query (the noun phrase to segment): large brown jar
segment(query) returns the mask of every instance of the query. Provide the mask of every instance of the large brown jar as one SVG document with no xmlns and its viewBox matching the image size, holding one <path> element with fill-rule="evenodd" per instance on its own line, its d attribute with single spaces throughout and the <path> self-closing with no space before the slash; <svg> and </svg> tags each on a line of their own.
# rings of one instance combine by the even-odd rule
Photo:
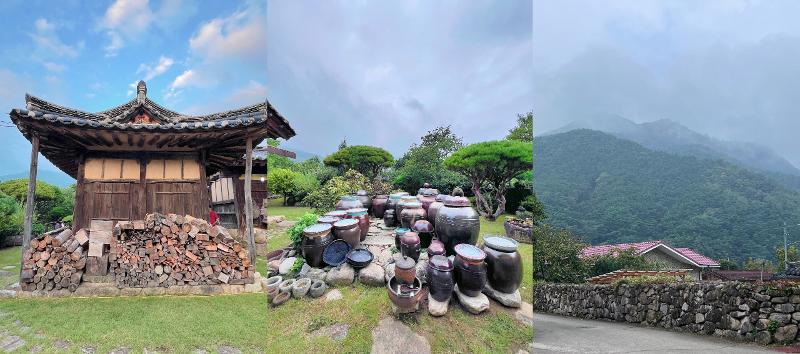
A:
<svg viewBox="0 0 800 354">
<path fill-rule="evenodd" d="M 443 201 L 450 195 L 440 194 L 435 197 L 435 201 L 430 204 L 427 210 L 427 218 L 429 222 L 435 226 L 436 218 L 440 209 L 444 205 Z"/>
<path fill-rule="evenodd" d="M 433 202 L 435 202 L 435 197 L 434 193 L 435 189 L 424 189 L 422 194 L 417 196 L 418 199 L 422 205 L 423 209 L 424 209 L 428 212 L 429 207 Z"/>
<path fill-rule="evenodd" d="M 328 246 L 333 240 L 333 236 L 331 233 L 331 224 L 315 224 L 303 229 L 304 237 L 301 244 L 301 248 L 303 257 L 308 264 L 313 267 L 320 267 L 324 265 L 322 255 L 324 248 Z"/>
<path fill-rule="evenodd" d="M 407 202 L 404 206 L 400 216 L 401 226 L 405 228 L 411 228 L 417 220 L 424 220 L 426 216 L 426 213 L 419 202 Z"/>
<path fill-rule="evenodd" d="M 402 236 L 400 238 L 400 245 L 401 255 L 414 259 L 415 262 L 418 261 L 420 254 L 420 240 L 417 233 L 413 232 L 407 232 Z"/>
<path fill-rule="evenodd" d="M 341 239 L 348 243 L 352 248 L 356 248 L 360 242 L 360 236 L 361 232 L 360 228 L 358 224 L 358 220 L 354 219 L 343 219 L 334 223 L 333 226 L 334 230 L 333 231 L 337 239 Z"/>
<path fill-rule="evenodd" d="M 368 210 L 368 213 L 371 212 L 372 207 L 373 203 L 373 199 L 369 196 L 368 192 L 364 190 L 360 190 L 356 192 L 356 195 L 359 200 L 362 204 L 362 206 Z"/>
<path fill-rule="evenodd" d="M 358 224 L 360 228 L 361 232 L 360 236 L 360 240 L 363 241 L 365 240 L 369 230 L 369 218 L 367 214 L 367 208 L 354 208 L 346 210 L 347 214 L 347 218 L 354 219 L 358 220 Z"/>
<path fill-rule="evenodd" d="M 427 255 L 430 260 L 433 256 L 438 255 L 446 256 L 445 250 L 444 248 L 444 244 L 438 240 L 432 240 L 430 244 L 427 249 Z"/>
<path fill-rule="evenodd" d="M 395 220 L 397 220 L 396 207 L 398 202 L 399 202 L 403 195 L 400 193 L 392 193 L 394 194 L 390 194 L 387 200 L 385 211 L 392 210 L 395 218 Z"/>
<path fill-rule="evenodd" d="M 421 248 L 428 248 L 433 238 L 434 228 L 430 222 L 426 220 L 418 220 L 413 223 L 411 229 L 413 231 L 418 233 L 421 243 Z"/>
<path fill-rule="evenodd" d="M 429 289 L 429 295 L 436 300 L 442 302 L 446 302 L 451 298 L 455 283 L 453 279 L 453 265 L 447 257 L 440 255 L 436 255 L 429 259 L 427 269 L 427 282 Z"/>
<path fill-rule="evenodd" d="M 520 286 L 522 279 L 522 259 L 517 250 L 518 243 L 512 239 L 500 236 L 485 236 L 483 240 L 484 242 L 482 249 L 486 255 L 485 261 L 487 266 L 487 277 L 489 285 L 494 289 L 500 292 L 510 294 L 515 292 Z"/>
<path fill-rule="evenodd" d="M 480 224 L 479 215 L 476 210 L 472 208 L 468 199 L 464 197 L 450 197 L 445 200 L 444 205 L 439 211 L 436 218 L 435 229 L 437 238 L 444 243 L 447 255 L 453 255 L 455 246 L 459 244 L 466 244 L 475 245 L 479 236 L 480 228 Z"/>
<path fill-rule="evenodd" d="M 454 277 L 460 291 L 464 294 L 470 296 L 476 296 L 480 294 L 487 281 L 487 267 L 485 261 L 486 255 L 482 250 L 471 244 L 460 244 L 455 247 Z"/>
<path fill-rule="evenodd" d="M 372 215 L 379 219 L 383 218 L 386 208 L 388 200 L 388 195 L 377 195 L 372 202 Z"/>
<path fill-rule="evenodd" d="M 384 213 L 383 219 L 385 227 L 395 227 L 396 225 L 396 221 L 394 213 L 394 209 L 391 209 L 387 208 Z"/>
<path fill-rule="evenodd" d="M 401 249 L 401 245 L 400 240 L 403 235 L 408 232 L 411 232 L 411 230 L 407 228 L 396 228 L 395 231 L 395 245 L 398 250 Z"/>
<path fill-rule="evenodd" d="M 342 196 L 335 206 L 336 210 L 344 210 L 356 208 L 363 208 L 363 204 L 359 200 L 357 196 L 351 195 Z"/>
<path fill-rule="evenodd" d="M 340 219 L 342 219 L 346 218 L 346 212 L 343 210 L 334 210 L 326 213 L 322 216 L 331 216 L 336 217 Z"/>
<path fill-rule="evenodd" d="M 398 202 L 395 208 L 395 213 L 396 217 L 400 222 L 400 216 L 401 218 L 402 211 L 407 203 L 418 202 L 416 196 L 402 196 L 400 200 Z"/>
</svg>

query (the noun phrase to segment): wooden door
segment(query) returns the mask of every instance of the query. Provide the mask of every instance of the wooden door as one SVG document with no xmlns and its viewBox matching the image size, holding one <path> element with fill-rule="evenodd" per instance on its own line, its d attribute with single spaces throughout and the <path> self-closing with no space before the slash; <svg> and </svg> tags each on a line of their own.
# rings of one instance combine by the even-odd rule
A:
<svg viewBox="0 0 800 354">
<path fill-rule="evenodd" d="M 84 209 L 86 211 L 85 215 L 90 219 L 127 220 L 132 218 L 131 212 L 133 204 L 131 198 L 132 182 L 107 182 L 91 181 L 84 184 L 85 191 L 84 198 L 85 202 Z M 88 225 L 87 222 L 82 225 Z"/>
<path fill-rule="evenodd" d="M 201 201 L 201 196 L 197 189 L 197 183 L 191 182 L 175 182 L 177 181 L 164 182 L 148 181 L 146 186 L 147 204 L 147 210 L 150 212 L 156 212 L 164 214 L 173 213 L 181 215 L 194 215 L 200 217 L 206 216 L 202 213 L 206 208 L 199 205 Z"/>
</svg>

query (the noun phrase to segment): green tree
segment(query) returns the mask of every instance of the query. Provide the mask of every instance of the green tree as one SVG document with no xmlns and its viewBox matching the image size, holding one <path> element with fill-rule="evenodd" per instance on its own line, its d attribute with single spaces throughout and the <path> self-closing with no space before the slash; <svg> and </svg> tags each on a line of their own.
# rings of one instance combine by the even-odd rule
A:
<svg viewBox="0 0 800 354">
<path fill-rule="evenodd" d="M 294 171 L 306 175 L 311 175 L 321 184 L 323 184 L 332 178 L 337 175 L 337 170 L 332 167 L 324 165 L 320 158 L 316 156 L 310 158 L 300 162 L 295 163 L 290 167 Z"/>
<path fill-rule="evenodd" d="M 368 180 L 365 176 L 354 170 L 349 170 L 342 176 L 337 176 L 329 180 L 319 188 L 309 193 L 305 198 L 303 202 L 315 210 L 316 213 L 323 214 L 334 209 L 336 203 L 341 196 L 352 194 L 361 189 L 371 192 L 370 188 L 370 184 Z"/>
<path fill-rule="evenodd" d="M 769 260 L 757 258 L 748 258 L 744 263 L 742 268 L 745 270 L 761 270 L 767 272 L 775 272 L 776 268 L 773 262 Z"/>
<path fill-rule="evenodd" d="M 535 280 L 551 282 L 577 283 L 585 281 L 587 271 L 586 263 L 580 257 L 581 251 L 587 246 L 575 237 L 566 229 L 555 229 L 548 225 L 534 226 L 535 251 L 533 256 L 534 276 Z"/>
<path fill-rule="evenodd" d="M 341 150 L 347 147 L 348 145 L 345 137 L 340 143 L 338 147 L 339 150 Z"/>
<path fill-rule="evenodd" d="M 475 195 L 478 212 L 489 220 L 494 220 L 505 211 L 506 200 L 505 193 L 509 182 L 521 173 L 532 170 L 532 144 L 515 140 L 503 140 L 501 141 L 490 141 L 470 145 L 460 149 L 444 160 L 444 164 L 447 168 L 460 173 L 467 177 L 471 184 L 472 190 Z M 484 185 L 489 187 L 488 194 L 494 196 L 495 206 L 490 202 L 488 197 L 483 194 L 482 189 Z"/>
<path fill-rule="evenodd" d="M 600 275 L 619 270 L 654 270 L 659 268 L 659 265 L 647 261 L 643 256 L 635 254 L 635 249 L 618 249 L 611 253 L 600 256 L 590 258 L 585 260 L 589 271 L 589 277 Z"/>
<path fill-rule="evenodd" d="M 459 149 L 463 147 L 462 139 L 453 133 L 450 126 L 438 127 L 428 132 L 421 138 L 421 143 L 414 143 L 406 153 L 397 161 L 392 177 L 392 183 L 397 187 L 412 194 L 425 183 L 429 183 L 434 187 L 446 193 L 456 187 L 462 187 L 466 185 L 466 179 L 458 173 L 446 169 L 443 163 L 444 159 Z"/>
<path fill-rule="evenodd" d="M 738 264 L 735 260 L 728 258 L 724 258 L 719 260 L 720 266 L 720 270 L 736 270 L 740 269 Z"/>
<path fill-rule="evenodd" d="M 279 155 L 273 154 L 267 154 L 267 162 L 268 170 L 272 170 L 274 168 L 290 168 L 294 164 L 292 160 L 287 157 Z M 267 146 L 280 147 L 280 141 L 276 139 L 271 138 L 267 139 Z"/>
<path fill-rule="evenodd" d="M 42 181 L 36 181 L 35 203 L 34 208 L 39 220 L 45 222 L 54 220 L 49 219 L 52 210 L 58 203 L 59 198 L 63 198 L 61 191 L 58 187 Z M 13 198 L 23 205 L 25 204 L 27 197 L 28 179 L 14 179 L 0 183 L 0 191 Z M 71 207 L 69 212 L 71 214 Z"/>
<path fill-rule="evenodd" d="M 299 174 L 288 169 L 279 168 L 269 170 L 267 177 L 267 181 L 270 191 L 274 193 L 283 195 L 284 197 L 283 205 L 287 205 L 287 200 L 293 195 L 297 187 L 296 182 Z"/>
<path fill-rule="evenodd" d="M 800 258 L 797 247 L 794 245 L 790 245 L 787 249 L 788 259 L 789 263 L 797 262 Z M 784 250 L 782 246 L 776 247 L 775 252 L 775 256 L 778 261 L 778 269 L 784 269 Z"/>
<path fill-rule="evenodd" d="M 510 130 L 506 138 L 510 140 L 516 140 L 532 142 L 533 140 L 533 115 L 532 110 L 524 114 L 518 114 L 517 123 L 515 127 Z"/>
<path fill-rule="evenodd" d="M 343 172 L 351 169 L 355 170 L 371 179 L 377 176 L 382 169 L 392 166 L 394 159 L 390 153 L 382 148 L 362 145 L 355 145 L 353 146 L 348 146 L 326 157 L 324 160 L 325 165 L 338 168 Z"/>
<path fill-rule="evenodd" d="M 6 237 L 16 235 L 22 232 L 24 217 L 24 209 L 20 203 L 14 198 L 0 191 L 0 245 Z"/>
</svg>

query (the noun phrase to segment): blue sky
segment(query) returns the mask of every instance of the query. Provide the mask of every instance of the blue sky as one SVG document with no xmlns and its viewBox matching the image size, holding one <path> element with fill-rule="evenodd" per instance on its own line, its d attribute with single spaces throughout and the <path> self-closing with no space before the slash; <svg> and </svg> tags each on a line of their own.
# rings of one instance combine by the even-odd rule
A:
<svg viewBox="0 0 800 354">
<path fill-rule="evenodd" d="M 9 121 L 7 113 L 13 108 L 24 108 L 24 96 L 26 92 L 60 104 L 90 111 L 100 111 L 126 102 L 134 96 L 134 84 L 141 79 L 147 80 L 149 97 L 169 108 L 189 114 L 212 113 L 262 101 L 266 95 L 266 1 L 237 2 L 227 1 L 136 0 L 98 1 L 10 1 L 0 2 L 0 13 L 4 13 L 4 29 L 0 34 L 0 106 L 2 126 Z M 4 149 L 13 153 L 0 154 L 0 175 L 28 171 L 30 145 L 15 127 L 1 127 L 0 136 Z M 57 170 L 48 162 L 40 157 L 40 170 Z"/>
</svg>

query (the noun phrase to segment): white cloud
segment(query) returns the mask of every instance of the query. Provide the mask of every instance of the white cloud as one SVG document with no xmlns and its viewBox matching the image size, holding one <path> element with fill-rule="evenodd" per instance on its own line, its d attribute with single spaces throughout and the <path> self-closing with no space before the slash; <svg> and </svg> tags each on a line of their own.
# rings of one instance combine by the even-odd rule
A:
<svg viewBox="0 0 800 354">
<path fill-rule="evenodd" d="M 63 65 L 52 62 L 48 62 L 46 61 L 41 64 L 49 71 L 54 72 L 62 72 L 65 68 L 65 66 Z"/>
<path fill-rule="evenodd" d="M 59 57 L 66 57 L 73 58 L 78 56 L 80 50 L 83 46 L 83 42 L 80 42 L 76 45 L 69 45 L 62 42 L 55 31 L 56 25 L 43 18 L 39 18 L 34 23 L 35 33 L 30 33 L 29 35 L 37 46 L 38 50 L 48 56 Z"/>
<path fill-rule="evenodd" d="M 51 23 L 47 20 L 43 18 L 40 18 L 35 21 L 35 27 L 37 31 L 42 32 L 53 30 L 55 27 L 55 25 Z"/>
<path fill-rule="evenodd" d="M 106 47 L 106 56 L 115 56 L 119 50 L 125 46 L 126 42 L 138 40 L 154 28 L 160 28 L 165 31 L 179 24 L 183 23 L 185 19 L 194 14 L 196 9 L 194 3 L 185 3 L 181 0 L 163 0 L 157 9 L 152 8 L 148 0 L 117 0 L 106 9 L 105 14 L 98 24 L 99 29 L 104 30 L 109 38 L 109 43 Z"/>
<path fill-rule="evenodd" d="M 235 57 L 263 57 L 266 53 L 266 33 L 265 16 L 256 8 L 250 8 L 245 12 L 238 12 L 224 18 L 216 18 L 204 24 L 195 36 L 189 40 L 190 50 L 208 60 L 217 60 Z"/>
<path fill-rule="evenodd" d="M 171 89 L 176 89 L 184 87 L 192 84 L 196 81 L 197 77 L 196 72 L 192 70 L 185 70 L 182 74 L 175 78 L 175 79 L 171 85 Z"/>
<path fill-rule="evenodd" d="M 267 87 L 263 84 L 252 79 L 247 85 L 235 91 L 224 100 L 229 105 L 245 105 L 263 101 L 267 98 Z"/>
<path fill-rule="evenodd" d="M 162 74 L 168 70 L 175 62 L 172 58 L 161 56 L 159 60 L 155 65 L 151 65 L 142 63 L 137 70 L 136 74 L 144 73 L 143 80 L 148 81 Z"/>
</svg>

